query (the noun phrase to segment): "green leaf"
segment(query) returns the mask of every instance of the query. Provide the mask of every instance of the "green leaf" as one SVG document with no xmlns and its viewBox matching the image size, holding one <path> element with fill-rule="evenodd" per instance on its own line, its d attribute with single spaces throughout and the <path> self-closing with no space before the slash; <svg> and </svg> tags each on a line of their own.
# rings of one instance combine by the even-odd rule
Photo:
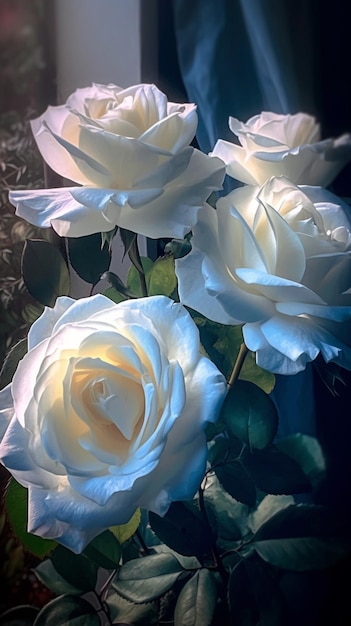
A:
<svg viewBox="0 0 351 626">
<path fill-rule="evenodd" d="M 121 280 L 118 275 L 111 271 L 107 271 L 102 274 L 101 279 L 106 279 L 111 285 L 114 289 L 116 291 L 120 294 L 128 298 L 134 298 L 135 294 L 131 290 L 127 288 Z M 105 295 L 107 295 L 106 293 L 105 291 Z"/>
<path fill-rule="evenodd" d="M 84 592 L 92 591 L 95 587 L 97 579 L 98 565 L 81 554 L 76 554 L 60 545 L 55 548 L 50 557 L 53 565 L 60 576 L 75 588 L 80 589 Z"/>
<path fill-rule="evenodd" d="M 326 461 L 321 447 L 317 439 L 306 434 L 296 433 L 278 440 L 276 443 L 277 448 L 289 456 L 297 462 L 314 487 L 320 483 L 324 477 L 326 472 Z"/>
<path fill-rule="evenodd" d="M 174 258 L 165 256 L 155 261 L 148 274 L 148 292 L 149 296 L 156 295 L 162 295 L 171 296 L 177 286 L 177 280 L 174 268 Z"/>
<path fill-rule="evenodd" d="M 42 538 L 36 535 L 27 532 L 28 504 L 27 506 L 28 494 L 27 489 L 23 487 L 12 478 L 11 478 L 6 489 L 5 504 L 6 509 L 9 520 L 14 532 L 28 551 L 41 558 L 48 554 L 57 544 L 55 541 Z"/>
<path fill-rule="evenodd" d="M 185 585 L 180 593 L 176 604 L 174 616 L 174 626 L 209 626 L 211 625 L 216 605 L 217 595 L 217 585 L 213 574 L 207 569 L 202 569 L 197 571 Z"/>
<path fill-rule="evenodd" d="M 24 356 L 27 352 L 27 338 L 23 338 L 17 343 L 13 346 L 6 356 L 2 365 L 0 373 L 0 387 L 1 389 L 11 382 L 14 374 L 17 368 L 19 362 Z"/>
<path fill-rule="evenodd" d="M 248 582 L 251 586 L 253 593 L 255 603 L 259 617 L 259 622 L 260 626 L 281 626 L 288 621 L 286 613 L 285 615 L 283 598 L 279 586 L 279 581 L 277 577 L 270 566 L 259 558 L 257 554 L 253 554 L 249 558 L 245 559 L 245 568 L 248 575 Z"/>
<path fill-rule="evenodd" d="M 206 486 L 204 490 L 204 498 L 207 515 L 212 528 L 219 539 L 223 539 L 229 541 L 237 541 L 247 534 L 248 528 L 248 506 L 235 500 L 221 487 L 215 475 L 207 477 Z"/>
<path fill-rule="evenodd" d="M 70 290 L 70 278 L 68 268 L 64 259 L 58 248 L 46 241 L 42 240 L 29 239 L 25 241 L 22 257 L 22 274 L 25 285 L 31 295 L 40 303 L 46 306 L 53 306 L 58 296 L 64 295 L 68 295 Z"/>
<path fill-rule="evenodd" d="M 143 265 L 140 256 L 138 247 L 137 234 L 133 232 L 126 229 L 120 228 L 119 231 L 122 242 L 125 250 L 124 255 L 128 254 L 129 257 L 134 267 L 139 271 L 143 271 Z"/>
<path fill-rule="evenodd" d="M 269 494 L 263 498 L 255 511 L 253 511 L 249 514 L 248 525 L 253 533 L 257 532 L 260 527 L 274 515 L 281 510 L 295 503 L 294 498 L 289 495 L 275 495 Z"/>
<path fill-rule="evenodd" d="M 102 244 L 102 240 L 101 233 L 96 233 L 76 238 L 67 237 L 68 256 L 73 269 L 83 280 L 93 285 L 98 283 L 102 274 L 109 269 L 111 259 L 111 255 L 108 243 Z"/>
<path fill-rule="evenodd" d="M 205 557 L 210 553 L 215 541 L 215 538 L 210 527 L 196 505 L 192 500 L 188 502 L 173 502 L 163 518 L 154 513 L 150 512 L 149 517 L 150 526 L 159 538 L 164 543 L 180 554 L 187 556 L 196 556 L 202 562 Z"/>
<path fill-rule="evenodd" d="M 143 296 L 140 284 L 139 272 L 133 264 L 128 271 L 127 280 L 127 287 L 131 292 L 135 294 L 135 297 L 139 297 Z M 153 265 L 153 261 L 147 257 L 141 257 L 141 261 L 146 281 L 147 289 L 149 289 L 149 283 L 150 271 Z"/>
<path fill-rule="evenodd" d="M 196 557 L 182 555 L 173 550 L 168 546 L 162 543 L 158 545 L 153 545 L 152 549 L 157 553 L 165 553 L 172 554 L 178 561 L 184 570 L 195 570 L 201 567 L 200 563 Z"/>
<path fill-rule="evenodd" d="M 112 287 L 106 289 L 103 293 L 103 295 L 104 295 L 117 304 L 127 299 L 127 297 L 122 294 Z"/>
<path fill-rule="evenodd" d="M 253 539 L 252 545 L 261 558 L 276 567 L 296 571 L 306 571 L 323 569 L 334 565 L 351 553 L 351 540 L 348 527 L 344 521 L 334 516 L 332 512 L 325 507 L 312 505 L 291 505 L 278 512 L 259 528 Z"/>
<path fill-rule="evenodd" d="M 75 596 L 65 595 L 54 599 L 45 605 L 35 620 L 33 626 L 46 626 L 50 625 L 54 626 L 100 626 L 100 619 L 95 608 L 85 599 Z"/>
<path fill-rule="evenodd" d="M 182 258 L 187 255 L 191 251 L 192 247 L 191 242 L 187 239 L 181 239 L 173 238 L 170 242 L 166 243 L 164 250 L 166 254 L 172 255 L 174 259 Z"/>
<path fill-rule="evenodd" d="M 121 554 L 121 548 L 118 540 L 114 533 L 109 530 L 106 530 L 92 540 L 84 550 L 83 555 L 101 567 L 108 570 L 112 570 L 117 568 Z"/>
<path fill-rule="evenodd" d="M 123 598 L 115 592 L 112 592 L 108 597 L 106 601 L 109 610 L 110 618 L 114 624 L 126 624 L 131 626 L 135 624 L 139 626 L 150 626 L 158 623 L 158 611 L 156 602 L 144 604 L 135 604 L 128 601 Z"/>
<path fill-rule="evenodd" d="M 251 450 L 256 449 L 262 449 L 269 445 L 273 440 L 277 430 L 278 422 L 278 416 L 276 408 L 270 397 L 258 387 L 252 383 L 245 381 L 237 380 L 226 396 L 220 414 L 220 419 L 224 421 L 230 430 L 236 437 L 249 446 Z"/>
<path fill-rule="evenodd" d="M 273 444 L 263 450 L 256 450 L 252 454 L 245 457 L 244 462 L 258 488 L 267 493 L 276 495 L 283 494 L 288 495 L 300 493 L 307 493 L 311 491 L 311 485 L 308 479 L 297 462 L 289 456 L 280 450 Z"/>
<path fill-rule="evenodd" d="M 256 626 L 259 622 L 259 615 L 252 586 L 245 565 L 245 561 L 241 559 L 232 570 L 229 577 L 228 588 L 227 592 L 228 596 L 228 601 L 232 625 L 245 626 Z"/>
<path fill-rule="evenodd" d="M 245 380 L 253 383 L 263 390 L 267 394 L 271 393 L 274 388 L 276 379 L 274 374 L 268 371 L 263 369 L 257 365 L 256 360 L 256 356 L 254 352 L 249 351 L 246 356 L 244 363 L 239 376 L 239 380 Z"/>
<path fill-rule="evenodd" d="M 141 512 L 139 507 L 130 519 L 126 524 L 111 527 L 110 530 L 116 538 L 121 545 L 128 540 L 135 533 L 139 526 L 141 519 Z"/>
<path fill-rule="evenodd" d="M 67 582 L 56 570 L 50 558 L 44 560 L 35 567 L 34 572 L 37 578 L 48 588 L 57 595 L 62 595 L 66 594 L 73 595 L 79 595 L 85 592 L 85 589 L 80 587 L 76 587 Z"/>
<path fill-rule="evenodd" d="M 217 338 L 214 344 L 214 348 L 223 355 L 223 372 L 228 379 L 232 371 L 239 352 L 240 347 L 243 342 L 242 330 L 241 326 L 225 326 L 217 325 L 216 328 L 212 326 L 212 332 L 216 332 Z M 253 383 L 259 387 L 268 394 L 273 390 L 275 383 L 275 375 L 263 369 L 256 364 L 256 354 L 250 351 L 246 355 L 239 377 L 240 380 L 245 380 Z"/>
<path fill-rule="evenodd" d="M 256 501 L 256 488 L 253 479 L 243 464 L 236 446 L 231 446 L 231 441 L 226 438 L 218 437 L 211 446 L 209 455 L 212 467 L 220 483 L 228 494 L 240 502 L 251 507 L 255 505 Z"/>
<path fill-rule="evenodd" d="M 140 603 L 151 602 L 168 591 L 178 579 L 183 570 L 177 559 L 172 554 L 160 553 L 129 561 L 120 568 L 112 584 L 113 588 L 123 597 L 131 602 Z"/>
<path fill-rule="evenodd" d="M 29 605 L 22 605 L 10 608 L 3 612 L 0 616 L 0 622 L 1 626 L 32 626 L 35 619 L 39 612 L 39 608 Z"/>
</svg>

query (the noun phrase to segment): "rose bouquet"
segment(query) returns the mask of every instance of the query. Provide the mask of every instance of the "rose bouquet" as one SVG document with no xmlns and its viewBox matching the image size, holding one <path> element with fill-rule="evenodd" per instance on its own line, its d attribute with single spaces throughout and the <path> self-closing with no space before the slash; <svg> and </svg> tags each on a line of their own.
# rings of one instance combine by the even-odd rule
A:
<svg viewBox="0 0 351 626">
<path fill-rule="evenodd" d="M 28 239 L 23 249 L 22 268 L 25 285 L 38 304 L 38 314 L 27 335 L 8 353 L 1 370 L 0 413 L 0 461 L 10 474 L 5 496 L 8 519 L 26 547 L 41 559 L 34 573 L 56 596 L 36 613 L 33 624 L 166 624 L 202 626 L 213 624 L 287 624 L 285 572 L 305 573 L 332 567 L 351 553 L 351 540 L 344 520 L 313 498 L 329 471 L 323 448 L 316 437 L 299 432 L 277 437 L 281 409 L 273 394 L 277 376 L 290 378 L 314 366 L 333 394 L 351 364 L 351 213 L 348 203 L 326 188 L 351 157 L 351 136 L 321 141 L 316 120 L 305 114 L 285 116 L 264 112 L 244 124 L 231 117 L 230 127 L 242 145 L 220 141 L 208 156 L 191 145 L 197 126 L 196 106 L 172 103 L 153 85 L 137 85 L 124 90 L 112 84 L 79 89 L 61 106 L 51 107 L 31 125 L 42 158 L 63 180 L 58 189 L 12 190 L 9 195 L 18 216 L 43 230 L 43 239 Z M 113 268 L 113 244 L 120 237 L 129 269 L 123 281 Z M 71 298 L 71 273 L 77 273 L 89 287 L 89 296 Z M 140 254 L 140 235 L 158 243 L 158 254 Z M 236 188 L 227 195 L 220 194 L 225 174 L 236 179 Z M 45 231 L 57 233 L 57 245 L 45 238 Z M 8 611 L 8 619 L 18 617 L 17 607 Z"/>
</svg>

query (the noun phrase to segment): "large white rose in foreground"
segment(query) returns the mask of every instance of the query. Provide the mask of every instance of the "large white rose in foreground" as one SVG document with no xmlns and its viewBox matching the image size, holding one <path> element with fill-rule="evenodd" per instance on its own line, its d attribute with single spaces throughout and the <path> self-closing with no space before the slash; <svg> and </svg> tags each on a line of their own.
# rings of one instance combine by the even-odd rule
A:
<svg viewBox="0 0 351 626">
<path fill-rule="evenodd" d="M 241 187 L 218 201 L 216 210 L 208 205 L 199 213 L 199 220 L 193 231 L 191 254 L 175 262 L 181 302 L 217 322 L 231 325 L 242 324 L 245 343 L 249 349 L 256 352 L 257 363 L 267 370 L 281 374 L 294 374 L 304 369 L 307 363 L 321 354 L 327 362 L 334 361 L 351 370 L 351 249 L 350 224 L 346 212 L 349 208 L 337 197 L 321 188 L 306 186 L 299 188 L 284 178 L 272 178 L 262 188 L 250 186 Z"/>
<path fill-rule="evenodd" d="M 204 432 L 205 424 L 216 420 L 226 389 L 225 379 L 209 359 L 200 354 L 198 330 L 184 307 L 163 296 L 158 296 L 115 304 L 101 294 L 76 301 L 66 297 L 59 297 L 53 309 L 47 308 L 30 329 L 27 354 L 19 364 L 11 383 L 0 392 L 0 458 L 2 463 L 29 492 L 28 531 L 43 537 L 53 538 L 77 553 L 93 538 L 109 526 L 126 523 L 138 506 L 164 515 L 173 500 L 190 499 L 196 491 L 205 471 L 207 447 Z"/>
<path fill-rule="evenodd" d="M 221 160 L 207 155 L 189 146 L 197 130 L 196 105 L 169 103 L 166 96 L 154 85 L 143 84 L 124 89 L 112 84 L 93 86 L 77 90 L 63 106 L 50 106 L 44 114 L 32 122 L 32 130 L 41 154 L 50 167 L 63 177 L 80 185 L 55 189 L 16 191 L 10 192 L 10 201 L 17 207 L 17 215 L 40 227 L 53 227 L 60 236 L 78 237 L 98 232 L 110 232 L 116 225 L 152 238 L 169 237 L 183 237 L 195 223 L 198 210 L 213 191 L 221 188 L 226 168 Z"/>
<path fill-rule="evenodd" d="M 212 154 L 221 158 L 227 165 L 227 173 L 232 177 L 247 184 L 261 185 L 273 176 L 286 175 L 293 183 L 300 184 L 328 186 L 351 158 L 351 134 L 345 134 L 336 139 L 321 140 L 320 128 L 314 117 L 303 113 L 292 115 L 283 115 L 270 112 L 263 112 L 244 123 L 233 117 L 229 117 L 229 127 L 239 140 L 241 145 L 218 139 Z"/>
</svg>

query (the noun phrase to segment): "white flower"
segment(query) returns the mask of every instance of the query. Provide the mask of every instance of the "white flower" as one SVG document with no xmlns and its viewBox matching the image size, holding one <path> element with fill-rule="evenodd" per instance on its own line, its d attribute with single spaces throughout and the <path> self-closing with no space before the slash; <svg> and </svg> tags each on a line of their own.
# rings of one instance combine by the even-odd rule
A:
<svg viewBox="0 0 351 626">
<path fill-rule="evenodd" d="M 320 353 L 326 361 L 334 361 L 351 370 L 350 326 L 351 310 L 351 251 L 350 222 L 346 213 L 351 210 L 337 197 L 321 188 L 305 186 L 300 189 L 284 178 L 272 178 L 263 187 L 243 186 L 217 202 L 217 210 L 206 205 L 199 214 L 199 220 L 193 231 L 191 254 L 176 262 L 180 301 L 217 322 L 231 325 L 242 324 L 245 343 L 249 349 L 256 352 L 257 363 L 267 370 L 282 374 L 293 374 L 304 369 L 307 362 L 315 359 Z"/>
<path fill-rule="evenodd" d="M 80 552 L 92 538 L 110 526 L 125 523 L 139 506 L 164 515 L 172 501 L 192 498 L 204 475 L 207 451 L 204 427 L 207 422 L 215 421 L 226 391 L 226 380 L 209 359 L 200 354 L 198 330 L 184 307 L 163 296 L 158 296 L 115 304 L 103 295 L 77 300 L 60 296 L 53 309 L 47 308 L 29 331 L 28 352 L 18 366 L 11 384 L 0 392 L 0 459 L 19 483 L 27 487 L 29 496 L 28 531 L 43 537 L 53 538 L 76 552 Z"/>
<path fill-rule="evenodd" d="M 94 84 L 90 87 L 79 89 L 61 106 L 50 106 L 44 114 L 32 122 L 32 130 L 42 156 L 54 171 L 81 186 L 10 192 L 10 201 L 17 207 L 17 215 L 40 227 L 53 227 L 59 235 L 75 237 L 112 230 L 116 225 L 152 238 L 169 237 L 182 237 L 189 231 L 196 220 L 197 212 L 212 191 L 220 189 L 225 175 L 225 167 L 221 160 L 206 155 L 189 145 L 195 134 L 197 126 L 196 105 L 168 103 L 166 96 L 154 85 L 143 84 L 124 89 L 112 84 L 104 85 Z"/>
<path fill-rule="evenodd" d="M 351 158 L 351 134 L 345 134 L 336 139 L 320 140 L 320 127 L 312 116 L 302 113 L 291 115 L 283 115 L 270 112 L 263 112 L 244 123 L 232 117 L 229 118 L 229 127 L 238 138 L 241 145 L 218 139 L 212 154 L 221 158 L 227 164 L 227 174 L 247 184 L 261 185 L 272 176 L 286 175 L 293 183 L 300 184 L 328 186 Z"/>
</svg>

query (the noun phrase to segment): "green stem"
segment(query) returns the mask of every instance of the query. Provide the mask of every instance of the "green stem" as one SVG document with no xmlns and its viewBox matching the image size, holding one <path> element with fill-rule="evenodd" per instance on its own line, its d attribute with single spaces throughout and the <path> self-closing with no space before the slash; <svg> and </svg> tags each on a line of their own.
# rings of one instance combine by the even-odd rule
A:
<svg viewBox="0 0 351 626">
<path fill-rule="evenodd" d="M 145 275 L 144 271 L 140 271 L 138 268 L 138 272 L 141 289 L 142 294 L 144 297 L 148 296 L 148 292 L 147 287 Z"/>
<path fill-rule="evenodd" d="M 238 355 L 228 382 L 228 386 L 231 387 L 237 379 L 238 378 L 240 373 L 247 354 L 248 353 L 248 349 L 245 344 L 246 343 L 242 343 L 240 347 Z"/>
</svg>

